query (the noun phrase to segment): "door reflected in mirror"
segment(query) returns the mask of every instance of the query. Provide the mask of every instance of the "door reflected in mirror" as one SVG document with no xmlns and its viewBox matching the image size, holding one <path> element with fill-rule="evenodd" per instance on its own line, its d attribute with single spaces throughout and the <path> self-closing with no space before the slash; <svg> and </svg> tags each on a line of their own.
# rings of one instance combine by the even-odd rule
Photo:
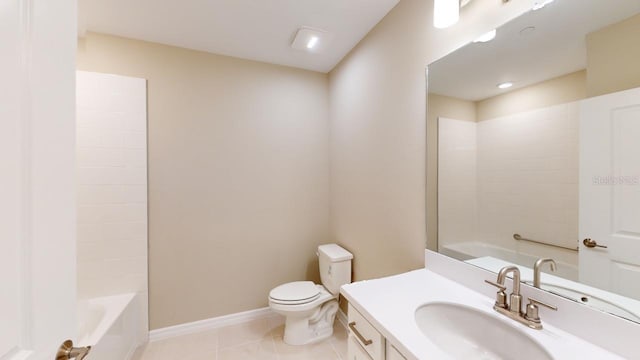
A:
<svg viewBox="0 0 640 360">
<path fill-rule="evenodd" d="M 520 267 L 524 281 L 533 284 L 533 266 L 538 258 L 553 258 L 557 266 L 553 273 L 549 267 L 544 268 L 540 285 L 542 289 L 630 320 L 640 322 L 640 64 L 640 2 L 633 0 L 562 0 L 529 12 L 499 28 L 494 40 L 483 43 L 472 43 L 429 65 L 428 125 L 428 143 L 437 143 L 437 151 L 431 151 L 428 160 L 437 170 L 437 194 L 430 194 L 428 202 L 431 209 L 437 208 L 437 216 L 430 211 L 430 239 L 437 237 L 437 249 L 441 253 L 493 271 L 512 263 Z"/>
</svg>

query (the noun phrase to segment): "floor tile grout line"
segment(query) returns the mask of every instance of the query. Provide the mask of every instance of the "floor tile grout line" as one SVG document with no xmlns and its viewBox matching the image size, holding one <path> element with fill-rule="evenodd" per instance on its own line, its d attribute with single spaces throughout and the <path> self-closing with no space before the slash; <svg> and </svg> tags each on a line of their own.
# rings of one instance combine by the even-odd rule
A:
<svg viewBox="0 0 640 360">
<path fill-rule="evenodd" d="M 272 345 L 276 356 L 276 360 L 280 360 L 280 355 L 277 348 L 275 341 L 274 336 L 269 337 L 271 338 Z"/>
<path fill-rule="evenodd" d="M 222 350 L 235 349 L 241 347 L 243 347 L 249 345 L 257 344 L 264 340 L 265 337 L 255 340 L 249 340 L 236 344 L 230 346 L 226 346 L 218 349 Z"/>
<path fill-rule="evenodd" d="M 333 337 L 329 339 L 329 343 L 332 349 L 337 356 L 338 358 L 338 360 L 342 360 L 342 358 L 341 353 L 337 350 L 335 345 L 333 341 L 331 341 L 335 338 L 332 336 Z"/>
</svg>

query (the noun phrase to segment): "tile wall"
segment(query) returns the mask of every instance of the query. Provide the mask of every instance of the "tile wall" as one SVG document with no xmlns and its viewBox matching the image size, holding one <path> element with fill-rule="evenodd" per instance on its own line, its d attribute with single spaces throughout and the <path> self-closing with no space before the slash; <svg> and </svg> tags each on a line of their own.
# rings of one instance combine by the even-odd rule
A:
<svg viewBox="0 0 640 360">
<path fill-rule="evenodd" d="M 78 297 L 84 299 L 133 292 L 137 292 L 142 309 L 145 330 L 148 322 L 147 219 L 147 113 L 146 80 L 137 78 L 78 71 L 77 76 L 77 144 L 78 262 Z"/>
<path fill-rule="evenodd" d="M 529 243 L 518 242 L 513 239 L 513 234 L 517 233 L 525 237 L 568 247 L 577 247 L 578 235 L 578 153 L 579 149 L 578 128 L 578 102 L 573 102 L 478 122 L 472 122 L 439 118 L 439 239 L 441 245 L 459 242 L 477 241 L 533 255 L 538 257 L 547 255 L 570 264 L 577 264 L 577 252 L 557 250 Z"/>
<path fill-rule="evenodd" d="M 513 234 L 518 233 L 524 237 L 569 247 L 577 247 L 578 233 L 578 103 L 574 102 L 479 122 L 477 138 L 478 146 L 477 164 L 478 188 L 478 226 L 483 241 L 492 241 L 499 246 L 510 248 L 527 246 L 513 241 Z"/>
<path fill-rule="evenodd" d="M 471 121 L 450 119 L 441 117 L 438 120 L 439 139 L 438 146 L 438 215 L 439 227 L 438 231 L 439 245 L 450 245 L 456 243 L 473 241 L 476 237 L 477 229 L 477 156 L 477 123 Z"/>
</svg>

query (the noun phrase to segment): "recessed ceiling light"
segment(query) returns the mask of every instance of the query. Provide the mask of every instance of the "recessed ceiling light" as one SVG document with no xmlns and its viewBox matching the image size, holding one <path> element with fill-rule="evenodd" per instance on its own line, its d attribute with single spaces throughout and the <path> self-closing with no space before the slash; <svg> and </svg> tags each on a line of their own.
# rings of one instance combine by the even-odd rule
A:
<svg viewBox="0 0 640 360">
<path fill-rule="evenodd" d="M 506 82 L 504 83 L 499 84 L 496 86 L 500 89 L 505 89 L 509 88 L 513 86 L 513 83 L 511 82 Z"/>
<path fill-rule="evenodd" d="M 324 30 L 306 27 L 302 27 L 297 32 L 291 44 L 291 47 L 298 50 L 303 50 L 316 53 L 322 52 L 327 47 L 330 42 L 331 38 L 330 34 Z"/>
<path fill-rule="evenodd" d="M 315 47 L 317 45 L 319 38 L 316 36 L 312 36 L 307 43 L 306 47 L 308 48 L 306 49 L 311 49 Z"/>
<path fill-rule="evenodd" d="M 555 0 L 540 0 L 535 2 L 532 8 L 534 10 L 539 10 L 543 8 L 547 5 L 553 2 Z"/>
<path fill-rule="evenodd" d="M 495 38 L 497 34 L 497 30 L 495 29 L 494 29 L 479 37 L 475 40 L 472 42 L 477 43 L 485 43 L 491 41 Z"/>
</svg>

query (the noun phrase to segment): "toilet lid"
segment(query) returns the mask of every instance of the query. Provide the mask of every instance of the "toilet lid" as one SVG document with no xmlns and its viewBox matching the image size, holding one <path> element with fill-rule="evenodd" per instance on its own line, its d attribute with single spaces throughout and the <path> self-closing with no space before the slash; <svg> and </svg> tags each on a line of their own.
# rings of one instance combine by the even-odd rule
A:
<svg viewBox="0 0 640 360">
<path fill-rule="evenodd" d="M 269 297 L 272 299 L 281 302 L 291 302 L 312 301 L 320 295 L 320 291 L 314 283 L 310 281 L 298 281 L 281 285 L 271 290 Z"/>
</svg>

